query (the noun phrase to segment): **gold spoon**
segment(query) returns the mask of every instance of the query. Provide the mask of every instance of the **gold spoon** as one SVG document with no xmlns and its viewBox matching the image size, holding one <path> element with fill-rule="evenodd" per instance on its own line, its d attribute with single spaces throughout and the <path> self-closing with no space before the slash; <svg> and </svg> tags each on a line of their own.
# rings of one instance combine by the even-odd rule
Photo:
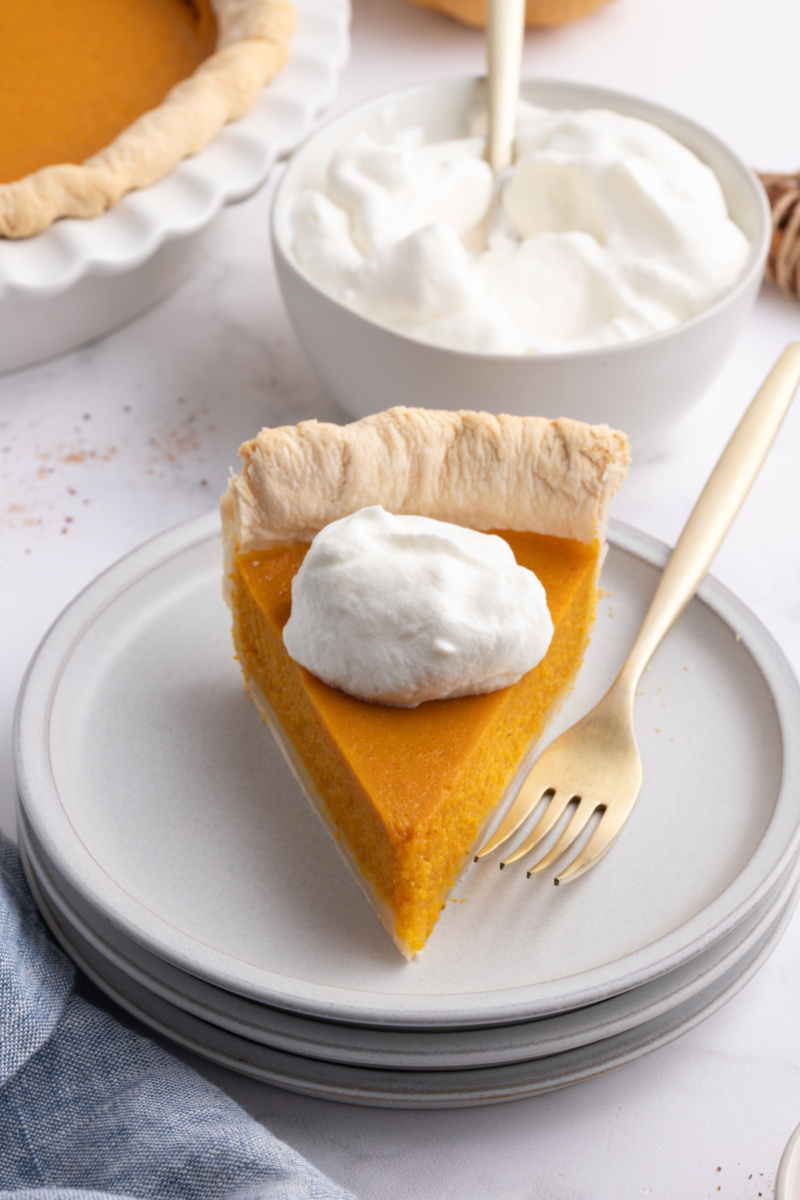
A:
<svg viewBox="0 0 800 1200">
<path fill-rule="evenodd" d="M 488 133 L 486 158 L 495 177 L 512 162 L 525 26 L 525 0 L 489 0 L 487 23 L 487 83 Z M 493 198 L 481 221 L 464 236 L 463 241 L 467 248 L 478 255 L 486 246 L 495 202 Z"/>
<path fill-rule="evenodd" d="M 520 82 L 525 23 L 525 0 L 489 0 L 487 34 L 488 162 L 495 175 L 511 164 Z"/>
</svg>

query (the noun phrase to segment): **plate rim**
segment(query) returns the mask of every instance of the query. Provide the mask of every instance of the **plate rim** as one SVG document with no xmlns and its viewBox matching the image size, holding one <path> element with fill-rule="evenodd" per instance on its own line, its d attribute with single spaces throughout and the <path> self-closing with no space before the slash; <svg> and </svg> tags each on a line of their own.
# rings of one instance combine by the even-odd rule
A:
<svg viewBox="0 0 800 1200">
<path fill-rule="evenodd" d="M 756 975 L 779 943 L 794 914 L 800 889 L 796 887 L 762 938 L 744 960 L 689 1001 L 648 1022 L 612 1037 L 544 1058 L 468 1070 L 397 1071 L 320 1061 L 254 1043 L 186 1013 L 138 988 L 163 1014 L 158 1019 L 111 985 L 77 952 L 57 919 L 44 907 L 46 923 L 64 950 L 70 944 L 70 956 L 102 992 L 148 1028 L 196 1055 L 241 1074 L 293 1092 L 339 1102 L 391 1108 L 431 1109 L 465 1107 L 506 1102 L 542 1094 L 593 1078 L 635 1061 L 678 1039 L 718 1011 Z M 164 1010 L 185 1028 L 176 1030 L 163 1020 Z M 248 1061 L 247 1052 L 263 1063 L 260 1067 Z M 216 1049 L 200 1039 L 203 1035 L 216 1041 Z M 186 1026 L 195 1028 L 195 1035 L 185 1033 Z M 537 1081 L 529 1079 L 531 1073 L 541 1076 Z"/>
<path fill-rule="evenodd" d="M 620 960 L 626 965 L 602 964 L 577 975 L 518 988 L 443 997 L 379 993 L 287 979 L 285 975 L 235 959 L 196 940 L 149 911 L 120 887 L 84 846 L 61 803 L 49 769 L 48 733 L 53 697 L 72 649 L 95 619 L 136 581 L 177 557 L 219 537 L 219 514 L 214 511 L 159 534 L 117 561 L 87 586 L 58 617 L 36 650 L 22 683 L 15 711 L 13 752 L 19 799 L 48 859 L 70 884 L 134 941 L 192 974 L 275 1007 L 356 1024 L 386 1025 L 400 1028 L 508 1024 L 594 1003 L 612 994 L 636 987 L 688 961 L 740 923 L 770 890 L 800 849 L 800 811 L 794 815 L 790 835 L 779 837 L 774 853 L 767 840 L 780 807 L 789 805 L 788 793 L 800 794 L 800 740 L 785 736 L 787 728 L 800 727 L 800 687 L 781 649 L 754 614 L 723 585 L 707 575 L 696 597 L 739 635 L 771 694 L 782 743 L 783 767 L 772 818 L 735 880 L 687 921 Z M 670 551 L 655 539 L 617 521 L 609 523 L 609 544 L 661 569 Z M 78 863 L 65 851 L 70 841 Z"/>
<path fill-rule="evenodd" d="M 34 879 L 37 891 L 54 918 L 59 916 L 112 967 L 161 999 L 199 1019 L 248 1040 L 303 1057 L 380 1069 L 429 1070 L 457 1070 L 497 1066 L 565 1052 L 622 1033 L 659 1017 L 691 999 L 734 967 L 768 931 L 800 880 L 799 856 L 763 902 L 750 928 L 725 949 L 721 959 L 701 965 L 701 971 L 663 993 L 670 974 L 586 1008 L 513 1025 L 474 1030 L 401 1031 L 344 1025 L 273 1008 L 222 990 L 165 962 L 167 978 L 156 974 L 160 961 L 141 946 L 138 950 L 153 960 L 144 964 L 130 957 L 130 946 L 114 944 L 63 896 L 41 861 L 23 811 L 19 811 L 19 845 L 27 879 Z M 335 1041 L 344 1029 L 347 1035 L 396 1038 L 396 1046 L 369 1051 L 378 1057 L 369 1061 L 360 1047 L 354 1062 L 351 1047 Z M 515 1048 L 461 1047 L 460 1055 L 431 1047 L 454 1034 L 469 1043 L 486 1037 L 511 1039 Z M 268 1029 L 238 1017 L 231 1018 L 223 1009 L 226 994 L 232 1000 L 271 1015 L 274 1024 Z M 216 1009 L 202 998 L 204 987 L 220 993 Z M 554 1021 L 547 1044 L 536 1044 L 535 1034 Z M 597 1016 L 600 1009 L 601 1022 L 593 1028 L 580 1020 Z M 326 1030 L 329 1041 L 315 1040 L 311 1032 L 319 1034 Z M 578 1020 L 578 1030 L 564 1031 L 562 1027 Z M 642 999 L 641 991 L 649 988 L 656 997 Z M 622 1015 L 616 1010 L 631 1003 L 635 1006 Z M 420 1054 L 420 1043 L 429 1039 L 425 1055 Z M 179 972 L 182 979 L 169 981 L 170 972 Z M 705 951 L 706 956 L 721 945 L 717 943 Z M 275 1030 L 275 1019 L 284 1028 Z M 180 993 L 180 984 L 190 990 Z"/>
</svg>

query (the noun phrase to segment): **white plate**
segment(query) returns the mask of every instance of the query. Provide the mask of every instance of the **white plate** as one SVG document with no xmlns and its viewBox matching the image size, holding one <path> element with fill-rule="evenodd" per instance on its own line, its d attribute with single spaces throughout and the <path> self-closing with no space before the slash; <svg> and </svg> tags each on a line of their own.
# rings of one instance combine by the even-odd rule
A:
<svg viewBox="0 0 800 1200">
<path fill-rule="evenodd" d="M 386 1107 L 415 1108 L 452 1108 L 504 1102 L 540 1094 L 582 1081 L 631 1062 L 678 1038 L 714 1013 L 747 983 L 763 964 L 783 934 L 798 900 L 795 891 L 759 942 L 725 974 L 693 998 L 656 1019 L 621 1034 L 566 1053 L 514 1064 L 463 1071 L 408 1071 L 376 1070 L 293 1055 L 246 1040 L 201 1020 L 159 998 L 120 973 L 58 915 L 50 911 L 33 882 L 34 895 L 53 934 L 82 970 L 103 992 L 146 1026 L 198 1055 L 240 1073 L 291 1091 L 336 1101 Z"/>
<path fill-rule="evenodd" d="M 0 239 L 0 371 L 8 371 L 63 352 L 107 332 L 161 298 L 185 276 L 203 251 L 211 224 L 224 205 L 246 199 L 264 183 L 274 162 L 294 148 L 310 131 L 317 116 L 332 101 L 349 51 L 350 0 L 294 0 L 298 17 L 287 63 L 246 116 L 226 126 L 206 149 L 179 164 L 168 176 L 151 187 L 129 193 L 104 214 L 91 220 L 62 219 L 37 237 L 15 241 Z"/>
<path fill-rule="evenodd" d="M 512 1063 L 562 1053 L 615 1035 L 656 1018 L 685 1003 L 732 969 L 766 934 L 797 884 L 800 859 L 795 861 L 784 878 L 742 924 L 694 960 L 656 980 L 595 1005 L 532 1022 L 473 1030 L 412 1031 L 370 1028 L 321 1021 L 269 1007 L 218 988 L 181 971 L 122 937 L 99 914 L 90 913 L 85 921 L 58 890 L 42 862 L 21 808 L 18 814 L 19 843 L 28 880 L 54 920 L 59 921 L 86 947 L 90 946 L 95 964 L 107 963 L 115 973 L 117 991 L 124 994 L 126 978 L 183 1011 L 248 1040 L 294 1054 L 355 1066 L 400 1070 L 458 1070 Z"/>
<path fill-rule="evenodd" d="M 632 818 L 613 851 L 590 873 L 564 888 L 483 862 L 467 869 L 425 951 L 410 965 L 402 960 L 353 884 L 244 693 L 229 641 L 229 617 L 221 600 L 218 522 L 215 513 L 152 540 L 102 575 L 62 614 L 36 654 L 21 693 L 14 743 L 20 800 L 49 867 L 128 938 L 186 972 L 274 1007 L 352 1023 L 410 1028 L 462 1028 L 523 1021 L 591 1004 L 649 982 L 689 962 L 739 925 L 769 893 L 796 857 L 800 840 L 800 706 L 797 684 L 780 651 L 751 614 L 716 582 L 708 580 L 654 658 L 637 701 L 637 725 L 646 782 Z M 604 575 L 605 599 L 586 664 L 553 729 L 572 723 L 609 685 L 647 606 L 667 551 L 636 532 L 615 525 Z"/>
</svg>

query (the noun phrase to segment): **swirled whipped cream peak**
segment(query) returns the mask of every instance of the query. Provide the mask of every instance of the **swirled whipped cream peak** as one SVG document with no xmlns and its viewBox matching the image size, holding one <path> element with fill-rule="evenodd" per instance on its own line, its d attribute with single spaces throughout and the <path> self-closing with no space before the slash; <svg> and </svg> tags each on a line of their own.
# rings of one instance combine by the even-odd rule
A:
<svg viewBox="0 0 800 1200">
<path fill-rule="evenodd" d="M 331 296 L 371 320 L 416 339 L 456 349 L 499 354 L 561 353 L 636 339 L 684 322 L 712 305 L 740 275 L 750 250 L 748 240 L 728 215 L 722 190 L 714 173 L 682 144 L 651 123 L 606 110 L 555 111 L 519 104 L 514 165 L 494 179 L 486 161 L 481 117 L 472 122 L 472 136 L 430 143 L 420 127 L 375 137 L 363 132 L 340 147 L 331 160 L 323 188 L 303 189 L 294 199 L 291 217 L 293 250 L 299 265 Z M 469 234 L 490 209 L 488 243 L 474 252 Z"/>
<path fill-rule="evenodd" d="M 515 683 L 544 657 L 554 633 L 543 586 L 533 572 L 518 565 L 510 547 L 501 537 L 421 516 L 391 514 L 374 505 L 331 523 L 317 534 L 292 584 L 291 615 L 282 635 L 289 655 L 323 681 L 363 700 L 410 708 L 428 700 L 491 692 Z"/>
</svg>

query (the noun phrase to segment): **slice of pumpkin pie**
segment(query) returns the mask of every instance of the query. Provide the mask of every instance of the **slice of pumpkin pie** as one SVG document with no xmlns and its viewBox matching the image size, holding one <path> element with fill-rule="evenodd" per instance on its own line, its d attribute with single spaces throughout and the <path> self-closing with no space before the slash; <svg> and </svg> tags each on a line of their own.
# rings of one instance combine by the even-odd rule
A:
<svg viewBox="0 0 800 1200">
<path fill-rule="evenodd" d="M 624 434 L 572 421 L 398 408 L 341 427 L 309 420 L 294 427 L 266 429 L 240 449 L 243 465 L 222 499 L 227 599 L 233 612 L 233 640 L 250 696 L 275 736 L 308 799 L 326 823 L 388 932 L 407 959 L 423 947 L 489 813 L 499 802 L 580 667 L 594 617 L 609 505 L 626 472 L 630 454 Z M 515 613 L 525 621 L 532 571 L 544 589 L 549 646 L 526 660 L 528 634 L 516 633 L 504 588 L 522 586 Z M 481 666 L 471 686 L 458 675 L 460 659 L 470 657 L 448 623 L 455 610 L 472 640 L 503 660 L 499 668 Z M 400 641 L 405 674 L 412 642 L 421 691 L 392 683 L 393 660 L 384 643 Z M 456 581 L 448 602 L 439 605 L 437 587 L 448 578 Z M 376 631 L 372 600 L 361 591 L 372 579 L 380 620 Z M 446 628 L 432 628 L 430 613 L 442 611 Z M 517 669 L 509 676 L 506 658 L 517 651 Z M 383 536 L 381 556 L 370 548 Z M 294 632 L 283 639 L 291 615 Z"/>
</svg>

